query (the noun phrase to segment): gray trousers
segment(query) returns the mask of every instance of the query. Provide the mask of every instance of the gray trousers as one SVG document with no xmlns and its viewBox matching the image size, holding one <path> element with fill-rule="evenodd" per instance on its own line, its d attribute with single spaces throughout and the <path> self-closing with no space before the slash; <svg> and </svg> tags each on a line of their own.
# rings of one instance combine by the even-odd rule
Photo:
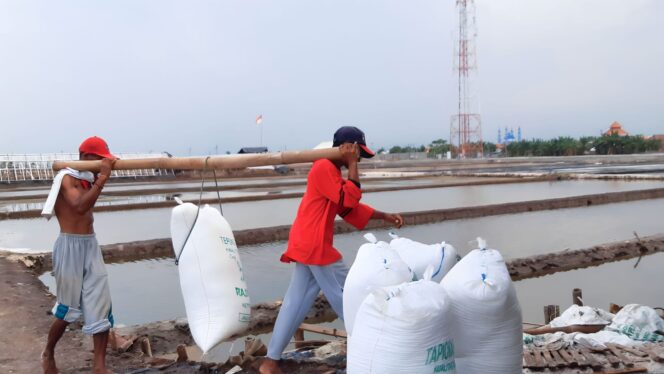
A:
<svg viewBox="0 0 664 374">
<path fill-rule="evenodd" d="M 274 327 L 273 334 L 268 346 L 268 357 L 275 360 L 279 360 L 284 350 L 310 310 L 321 289 L 338 317 L 343 319 L 343 288 L 348 271 L 347 267 L 341 260 L 332 264 L 324 266 L 306 265 L 295 262 L 295 268 Z"/>
<path fill-rule="evenodd" d="M 56 282 L 56 303 L 52 310 L 53 315 L 57 318 L 72 323 L 83 315 L 84 321 L 83 332 L 90 335 L 96 334 L 109 330 L 113 325 L 110 289 L 108 284 L 107 273 L 99 245 L 94 234 L 82 235 L 61 233 L 54 246 L 52 255 L 53 263 L 53 271 Z"/>
</svg>

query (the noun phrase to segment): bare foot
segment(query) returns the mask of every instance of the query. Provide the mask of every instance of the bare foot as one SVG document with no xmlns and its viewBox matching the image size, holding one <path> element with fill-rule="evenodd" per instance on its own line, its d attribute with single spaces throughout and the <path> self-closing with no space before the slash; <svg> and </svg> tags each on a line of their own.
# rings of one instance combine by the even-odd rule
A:
<svg viewBox="0 0 664 374">
<path fill-rule="evenodd" d="M 269 358 L 265 358 L 261 364 L 259 368 L 259 370 L 260 374 L 282 374 L 282 372 L 279 367 L 278 365 L 278 361 Z"/>
<path fill-rule="evenodd" d="M 45 350 L 41 355 L 42 366 L 44 373 L 45 374 L 57 374 L 58 372 L 55 361 L 53 353 L 47 353 Z"/>
</svg>

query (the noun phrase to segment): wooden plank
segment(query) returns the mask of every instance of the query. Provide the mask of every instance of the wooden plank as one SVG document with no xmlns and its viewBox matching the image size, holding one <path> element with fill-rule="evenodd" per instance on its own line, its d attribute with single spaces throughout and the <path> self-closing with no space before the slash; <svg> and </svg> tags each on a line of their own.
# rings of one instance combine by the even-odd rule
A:
<svg viewBox="0 0 664 374">
<path fill-rule="evenodd" d="M 302 343 L 304 342 L 304 330 L 300 328 L 298 328 L 295 333 L 293 339 L 295 343 L 295 348 L 300 348 L 304 346 Z"/>
<path fill-rule="evenodd" d="M 559 353 L 569 366 L 573 367 L 578 366 L 578 364 L 567 348 L 563 348 L 559 350 Z"/>
<path fill-rule="evenodd" d="M 617 314 L 622 308 L 621 306 L 613 303 L 610 303 L 609 306 L 609 312 L 613 314 Z"/>
<path fill-rule="evenodd" d="M 605 344 L 609 349 L 625 366 L 630 367 L 634 366 L 634 364 L 632 360 L 631 360 L 627 357 L 613 344 L 608 343 L 606 344 Z"/>
<path fill-rule="evenodd" d="M 524 366 L 525 367 L 531 368 L 532 367 L 536 367 L 536 362 L 534 358 L 532 350 L 524 350 L 523 352 Z"/>
<path fill-rule="evenodd" d="M 583 306 L 582 291 L 580 288 L 575 288 L 574 287 L 572 296 L 573 298 L 573 304 L 580 306 Z"/>
<path fill-rule="evenodd" d="M 544 319 L 545 325 L 548 325 L 551 321 L 552 320 L 556 318 L 560 315 L 560 310 L 558 305 L 547 305 L 543 307 L 544 313 Z"/>
<path fill-rule="evenodd" d="M 535 363 L 535 368 L 543 368 L 546 366 L 544 362 L 543 358 L 541 355 L 541 350 L 539 349 L 535 349 L 532 351 Z"/>
<path fill-rule="evenodd" d="M 598 332 L 605 328 L 605 325 L 572 325 L 561 327 L 551 327 L 545 324 L 545 326 L 534 328 L 528 329 L 524 329 L 523 332 L 533 335 L 538 335 L 559 332 L 564 332 L 568 334 L 576 332 L 586 333 L 585 334 Z"/>
<path fill-rule="evenodd" d="M 643 346 L 642 349 L 647 351 L 651 360 L 655 361 L 656 362 L 664 362 L 664 353 L 658 352 L 657 347 L 656 345 L 651 345 L 647 346 Z"/>
<path fill-rule="evenodd" d="M 570 351 L 569 351 L 574 358 L 574 359 L 577 363 L 579 367 L 586 367 L 590 366 L 588 361 L 578 350 L 574 349 L 570 349 Z"/>
<path fill-rule="evenodd" d="M 555 368 L 556 367 L 556 363 L 551 354 L 549 350 L 545 349 L 542 350 L 542 356 L 543 354 L 544 361 L 547 367 L 551 368 Z"/>
<path fill-rule="evenodd" d="M 303 323 L 300 325 L 300 329 L 311 332 L 337 337 L 347 338 L 347 334 L 346 331 L 334 328 L 330 328 L 316 325 L 314 324 Z"/>
<path fill-rule="evenodd" d="M 599 370 L 603 368 L 604 364 L 596 359 L 593 354 L 589 350 L 584 348 L 579 351 L 584 355 L 584 356 L 589 364 L 593 369 L 594 370 Z"/>
<path fill-rule="evenodd" d="M 610 350 L 605 353 L 604 357 L 608 360 L 611 365 L 611 366 L 615 367 L 619 366 L 620 362 L 620 360 L 614 355 L 612 351 L 611 352 Z"/>
<path fill-rule="evenodd" d="M 567 366 L 567 364 L 558 351 L 559 350 L 552 350 L 550 351 L 556 364 L 556 367 L 563 367 Z"/>
<path fill-rule="evenodd" d="M 648 369 L 644 367 L 636 367 L 632 368 L 630 368 L 611 370 L 598 372 L 595 374 L 621 374 L 642 373 L 647 373 Z"/>
<path fill-rule="evenodd" d="M 633 355 L 640 357 L 647 357 L 649 353 L 644 352 L 636 347 L 629 347 L 617 344 L 615 346 L 620 349 Z"/>
<path fill-rule="evenodd" d="M 589 347 L 586 349 L 588 349 L 592 352 L 599 353 L 603 353 L 607 351 L 609 349 L 605 347 Z"/>
</svg>

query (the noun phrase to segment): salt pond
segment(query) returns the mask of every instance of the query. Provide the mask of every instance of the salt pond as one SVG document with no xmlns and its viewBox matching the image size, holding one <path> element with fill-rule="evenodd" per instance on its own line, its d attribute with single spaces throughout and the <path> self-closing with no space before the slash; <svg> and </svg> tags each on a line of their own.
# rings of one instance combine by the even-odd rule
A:
<svg viewBox="0 0 664 374">
<path fill-rule="evenodd" d="M 580 195 L 664 187 L 664 182 L 648 182 L 604 181 L 590 180 L 588 181 L 559 181 L 438 188 L 370 193 L 364 194 L 363 201 L 385 211 L 416 211 L 481 205 L 574 196 Z M 127 211 L 103 212 L 95 214 L 95 226 L 100 244 L 107 244 L 169 237 L 170 217 L 170 208 L 159 208 Z M 290 224 L 295 216 L 300 198 L 244 202 L 225 204 L 223 208 L 225 215 L 235 230 Z M 59 230 L 55 219 L 48 222 L 42 218 L 17 220 L 0 220 L 0 248 L 12 249 L 17 248 L 45 251 L 50 250 Z"/>
<path fill-rule="evenodd" d="M 400 235 L 425 242 L 445 240 L 456 246 L 463 255 L 473 247 L 472 239 L 478 235 L 487 239 L 489 246 L 500 250 L 507 259 L 570 249 L 584 248 L 603 243 L 631 238 L 635 230 L 642 236 L 662 233 L 661 213 L 664 209 L 664 199 L 580 208 L 497 216 L 408 227 L 397 231 Z M 577 286 L 583 289 L 586 303 L 607 308 L 609 301 L 623 304 L 634 302 L 664 306 L 664 288 L 655 280 L 664 267 L 664 253 L 645 257 L 637 268 L 633 269 L 634 260 L 608 264 L 599 267 L 567 272 L 545 277 L 517 282 L 517 288 L 524 312 L 524 320 L 535 323 L 542 320 L 542 306 L 546 304 L 559 304 L 563 309 L 571 303 L 571 290 Z M 184 309 L 180 293 L 177 269 L 171 259 L 107 265 L 111 283 L 116 321 L 125 324 L 135 324 L 184 316 Z M 252 302 L 272 301 L 283 297 L 289 281 L 292 265 L 280 263 L 278 258 L 285 247 L 285 242 L 241 247 L 241 254 Z M 335 246 L 341 250 L 347 263 L 352 263 L 358 248 L 364 241 L 361 232 L 335 236 Z M 48 286 L 54 284 L 50 273 L 40 277 Z M 375 232 L 380 239 L 388 240 L 386 232 Z"/>
</svg>

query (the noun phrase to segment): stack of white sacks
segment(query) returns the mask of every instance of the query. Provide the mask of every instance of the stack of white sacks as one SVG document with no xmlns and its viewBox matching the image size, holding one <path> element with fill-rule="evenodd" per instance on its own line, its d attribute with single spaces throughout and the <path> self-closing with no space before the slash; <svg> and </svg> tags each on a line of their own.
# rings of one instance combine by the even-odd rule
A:
<svg viewBox="0 0 664 374">
<path fill-rule="evenodd" d="M 503 259 L 498 251 L 486 248 L 486 244 L 478 238 L 479 247 L 459 261 L 454 247 L 444 243 L 427 245 L 393 235 L 391 243 L 379 242 L 371 233 L 365 236 L 369 242 L 361 247 L 347 277 L 344 290 L 344 308 L 345 326 L 348 333 L 348 357 L 347 370 L 349 374 L 372 373 L 521 373 L 522 351 L 522 335 L 521 312 L 516 293 Z"/>
</svg>

